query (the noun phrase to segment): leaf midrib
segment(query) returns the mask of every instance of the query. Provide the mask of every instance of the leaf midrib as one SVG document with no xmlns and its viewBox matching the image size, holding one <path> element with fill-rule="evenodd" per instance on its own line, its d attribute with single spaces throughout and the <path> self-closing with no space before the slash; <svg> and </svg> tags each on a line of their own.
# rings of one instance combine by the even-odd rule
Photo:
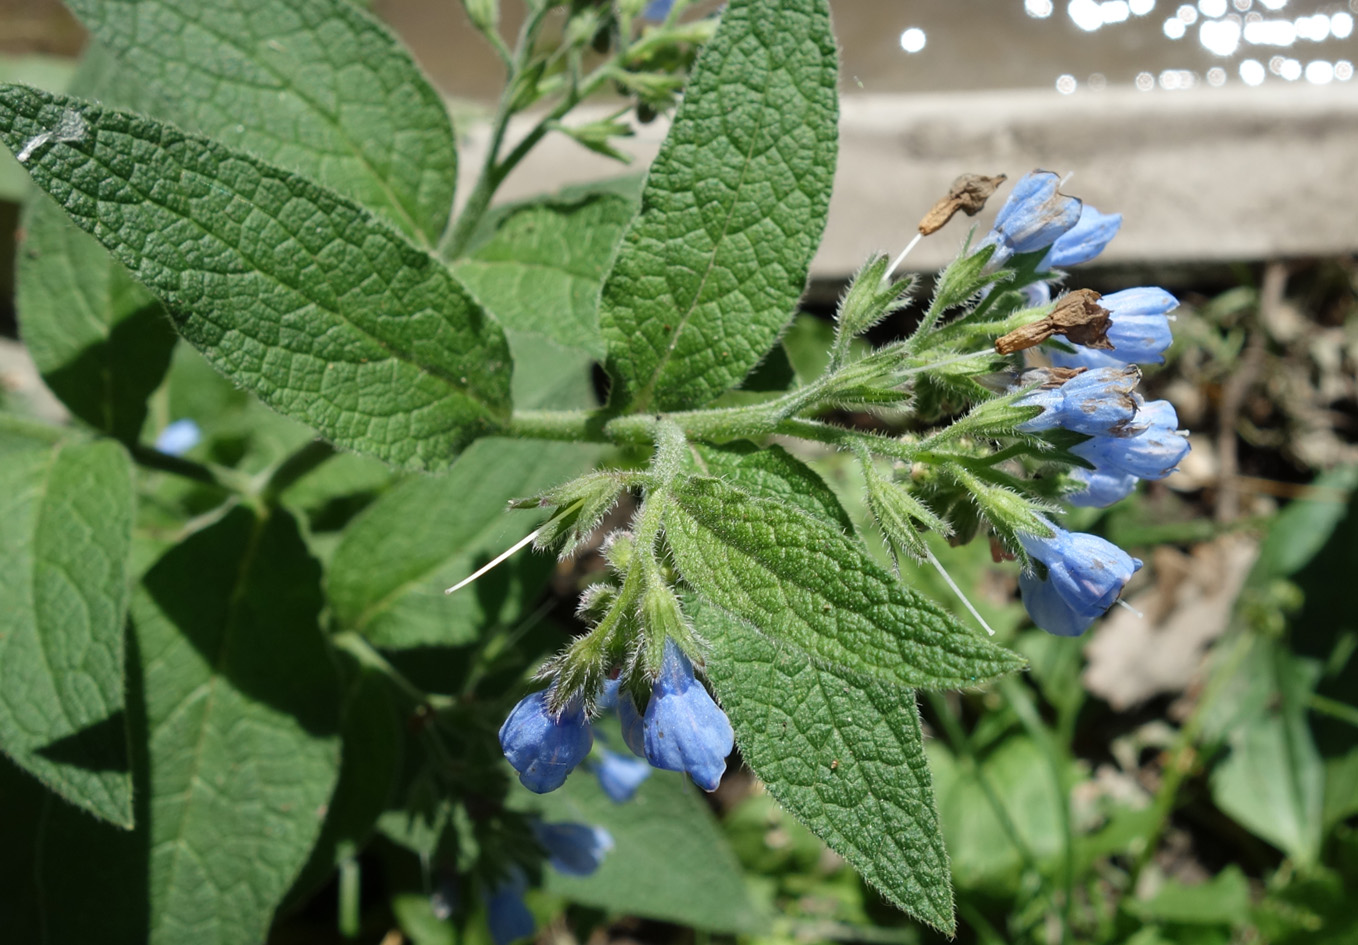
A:
<svg viewBox="0 0 1358 945">
<path fill-rule="evenodd" d="M 682 315 L 650 377 L 634 404 L 634 410 L 641 411 L 648 407 L 658 383 L 678 344 L 680 338 L 697 310 L 708 280 L 716 267 L 717 257 L 726 237 L 750 167 L 753 162 L 753 153 L 770 109 L 766 106 L 774 73 L 773 68 L 765 68 L 765 84 L 760 94 L 759 119 L 750 138 L 750 145 L 742 163 L 739 180 L 727 208 L 721 231 L 688 309 Z M 767 46 L 761 43 L 767 65 L 770 57 Z"/>
</svg>

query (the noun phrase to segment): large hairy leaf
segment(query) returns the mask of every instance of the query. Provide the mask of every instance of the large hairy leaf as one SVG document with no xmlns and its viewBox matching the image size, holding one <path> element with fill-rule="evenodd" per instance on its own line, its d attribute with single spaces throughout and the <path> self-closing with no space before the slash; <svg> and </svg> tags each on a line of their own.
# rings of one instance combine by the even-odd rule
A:
<svg viewBox="0 0 1358 945">
<path fill-rule="evenodd" d="M 706 669 L 735 730 L 742 756 L 777 799 L 901 909 L 951 934 L 954 921 L 949 869 L 924 750 L 914 692 L 838 668 L 819 665 L 794 647 L 779 645 L 749 626 L 708 606 L 696 613 L 695 626 L 712 643 Z"/>
<path fill-rule="evenodd" d="M 335 443 L 405 466 L 430 469 L 445 466 L 472 440 L 493 430 L 508 413 L 510 365 L 505 337 L 441 263 L 347 200 L 297 175 L 151 119 L 17 86 L 0 86 L 0 139 L 21 157 L 39 185 L 165 302 L 180 332 L 222 371 L 286 415 L 310 424 Z"/>
<path fill-rule="evenodd" d="M 68 5 L 101 44 L 118 59 L 119 86 L 140 85 L 138 109 L 195 132 L 207 134 L 317 180 L 387 218 L 424 246 L 433 245 L 449 219 L 456 176 L 456 156 L 452 128 L 441 100 L 401 44 L 383 26 L 349 0 L 69 0 Z"/>
<path fill-rule="evenodd" d="M 129 597 L 127 571 L 133 519 L 132 473 L 126 453 L 114 442 L 51 441 L 0 428 L 0 631 L 0 749 L 62 797 L 103 819 L 129 829 L 134 824 L 124 699 L 123 625 Z"/>
<path fill-rule="evenodd" d="M 665 534 L 683 578 L 706 600 L 747 621 L 771 639 L 792 645 L 825 667 L 841 667 L 881 681 L 914 688 L 939 689 L 967 687 L 1023 667 L 1022 659 L 980 638 L 931 601 L 906 588 L 869 558 L 867 552 L 839 529 L 791 505 L 755 497 L 713 478 L 695 478 L 676 482 L 666 494 Z"/>
<path fill-rule="evenodd" d="M 672 410 L 704 405 L 738 382 L 765 356 L 793 315 L 824 226 L 837 155 L 837 59 L 827 0 L 755 0 L 728 7 L 716 34 L 697 60 L 685 97 L 643 190 L 641 213 L 625 235 L 615 264 L 604 285 L 600 318 L 608 350 L 607 368 L 614 381 L 613 405 L 626 410 Z"/>
</svg>

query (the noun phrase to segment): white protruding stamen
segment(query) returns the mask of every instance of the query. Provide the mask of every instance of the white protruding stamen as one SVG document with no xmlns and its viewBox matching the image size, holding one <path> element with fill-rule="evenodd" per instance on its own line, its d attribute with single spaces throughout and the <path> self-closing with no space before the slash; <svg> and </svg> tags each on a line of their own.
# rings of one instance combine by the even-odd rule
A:
<svg viewBox="0 0 1358 945">
<path fill-rule="evenodd" d="M 497 566 L 526 545 L 532 542 L 542 529 L 535 529 L 508 549 L 466 578 L 444 591 L 446 595 L 451 594 L 473 582 Z"/>
<path fill-rule="evenodd" d="M 1061 178 L 1058 184 L 1058 189 L 1065 186 L 1069 180 L 1073 178 L 1075 171 L 1072 170 Z"/>
<path fill-rule="evenodd" d="M 891 264 L 883 277 L 883 282 L 889 280 L 896 270 L 912 250 L 922 238 L 922 234 L 917 233 Z"/>
<path fill-rule="evenodd" d="M 1129 611 L 1140 619 L 1144 619 L 1144 614 L 1133 607 L 1123 599 L 1119 598 L 1116 602 L 1117 605 L 1122 607 Z"/>
<path fill-rule="evenodd" d="M 961 601 L 970 613 L 990 636 L 994 636 L 995 632 L 981 615 L 927 546 L 923 547 L 927 559 Z"/>
</svg>

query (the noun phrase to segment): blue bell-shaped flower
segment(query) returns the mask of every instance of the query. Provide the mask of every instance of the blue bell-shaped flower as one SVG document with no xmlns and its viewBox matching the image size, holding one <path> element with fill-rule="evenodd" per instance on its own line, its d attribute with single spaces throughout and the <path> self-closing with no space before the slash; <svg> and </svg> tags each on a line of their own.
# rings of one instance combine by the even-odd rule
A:
<svg viewBox="0 0 1358 945">
<path fill-rule="evenodd" d="M 1020 575 L 1020 587 L 1025 608 L 1038 626 L 1049 633 L 1062 636 L 1079 636 L 1114 604 L 1132 575 L 1143 566 L 1141 562 L 1105 540 L 1090 534 L 1069 532 L 1051 525 L 1053 535 L 1048 538 L 1019 534 L 1019 539 L 1030 555 L 1047 567 L 1047 575 L 1041 578 L 1031 570 Z"/>
<path fill-rule="evenodd" d="M 666 639 L 660 671 L 644 716 L 644 746 L 646 759 L 657 768 L 687 772 L 698 785 L 708 792 L 716 789 L 725 770 L 725 760 L 734 747 L 734 735 L 729 720 L 695 676 L 691 662 L 672 639 Z"/>
<path fill-rule="evenodd" d="M 559 715 L 548 712 L 547 701 L 548 690 L 543 690 L 529 695 L 519 702 L 510 713 L 499 732 L 500 742 L 505 755 L 524 786 L 535 793 L 547 793 L 561 786 L 569 774 L 589 753 L 593 743 L 593 736 L 580 699 L 572 699 Z"/>
</svg>

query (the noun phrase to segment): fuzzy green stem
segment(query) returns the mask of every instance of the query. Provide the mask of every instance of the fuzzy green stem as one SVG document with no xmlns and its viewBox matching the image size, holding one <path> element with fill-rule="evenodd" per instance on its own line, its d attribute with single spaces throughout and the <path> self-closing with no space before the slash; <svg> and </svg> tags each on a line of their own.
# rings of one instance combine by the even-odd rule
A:
<svg viewBox="0 0 1358 945">
<path fill-rule="evenodd" d="M 600 88 L 608 80 L 608 71 L 617 59 L 610 59 L 582 81 L 573 80 L 564 98 L 539 120 L 507 156 L 501 159 L 500 154 L 510 121 L 518 112 L 516 105 L 518 79 L 528 67 L 537 33 L 547 11 L 545 7 L 528 18 L 523 25 L 509 71 L 509 77 L 492 122 L 491 138 L 485 161 L 471 193 L 454 225 L 446 235 L 440 248 L 444 258 L 456 258 L 464 252 L 489 207 L 497 189 L 514 169 L 554 126 L 556 122 Z"/>
</svg>

